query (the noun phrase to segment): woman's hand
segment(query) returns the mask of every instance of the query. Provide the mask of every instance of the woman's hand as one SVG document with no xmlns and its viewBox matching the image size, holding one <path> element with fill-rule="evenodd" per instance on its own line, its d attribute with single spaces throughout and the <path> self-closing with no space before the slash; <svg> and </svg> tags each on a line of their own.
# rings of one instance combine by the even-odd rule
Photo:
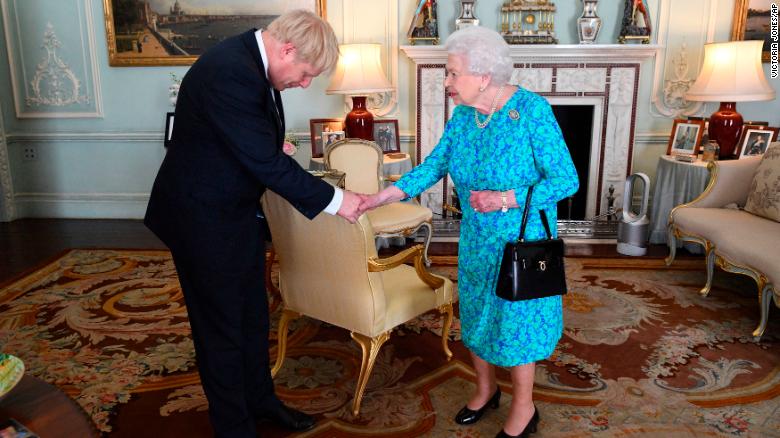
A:
<svg viewBox="0 0 780 438">
<path fill-rule="evenodd" d="M 469 202 L 471 207 L 477 212 L 484 213 L 501 210 L 502 205 L 501 196 L 501 192 L 488 190 L 482 191 L 472 191 L 470 193 Z"/>
</svg>

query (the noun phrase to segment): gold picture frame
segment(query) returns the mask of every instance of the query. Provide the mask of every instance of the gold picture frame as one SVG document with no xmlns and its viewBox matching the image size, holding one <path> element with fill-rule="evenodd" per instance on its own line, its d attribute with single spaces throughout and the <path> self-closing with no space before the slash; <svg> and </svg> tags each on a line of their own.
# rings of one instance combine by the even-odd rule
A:
<svg viewBox="0 0 780 438">
<path fill-rule="evenodd" d="M 762 62 L 770 62 L 770 33 L 769 29 L 770 19 L 769 10 L 752 8 L 751 6 L 758 6 L 758 3 L 766 3 L 759 0 L 736 0 L 732 24 L 732 28 L 730 40 L 735 41 L 745 40 L 746 38 L 751 40 L 755 39 L 764 40 L 762 52 Z M 750 10 L 758 13 L 751 13 L 751 17 L 748 17 Z"/>
<path fill-rule="evenodd" d="M 147 0 L 123 0 L 117 9 L 113 6 L 120 4 L 119 0 L 103 0 L 107 44 L 110 66 L 164 66 L 191 65 L 201 53 L 225 38 L 242 32 L 254 27 L 262 27 L 286 10 L 294 7 L 308 9 L 326 19 L 326 0 L 303 0 L 295 2 L 273 2 L 273 4 L 284 5 L 285 9 L 267 9 L 269 2 L 253 1 L 251 15 L 245 12 L 229 15 L 224 12 L 229 10 L 232 0 L 208 0 L 207 4 L 194 13 L 190 13 L 179 6 L 178 0 L 167 0 L 169 8 L 167 11 L 155 11 Z M 208 13 L 211 6 L 215 8 L 212 15 Z"/>
</svg>

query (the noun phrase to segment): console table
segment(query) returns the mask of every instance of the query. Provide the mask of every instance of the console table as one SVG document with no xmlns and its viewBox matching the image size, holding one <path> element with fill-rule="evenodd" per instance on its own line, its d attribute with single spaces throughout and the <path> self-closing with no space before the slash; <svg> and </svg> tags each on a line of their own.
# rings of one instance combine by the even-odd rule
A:
<svg viewBox="0 0 780 438">
<path fill-rule="evenodd" d="M 649 239 L 650 243 L 668 243 L 668 233 L 667 229 L 669 214 L 675 206 L 692 201 L 704 191 L 709 180 L 709 172 L 707 168 L 707 162 L 700 160 L 692 162 L 676 161 L 673 156 L 665 155 L 659 158 L 657 165 L 652 204 L 650 212 L 650 234 Z M 694 253 L 702 253 L 700 245 L 691 244 L 684 244 L 687 250 Z M 680 247 L 684 246 L 680 242 Z"/>
<path fill-rule="evenodd" d="M 56 387 L 30 375 L 25 375 L 21 380 L 0 402 L 0 421 L 12 417 L 43 438 L 55 437 L 99 437 L 100 435 L 88 416 L 77 403 Z"/>
</svg>

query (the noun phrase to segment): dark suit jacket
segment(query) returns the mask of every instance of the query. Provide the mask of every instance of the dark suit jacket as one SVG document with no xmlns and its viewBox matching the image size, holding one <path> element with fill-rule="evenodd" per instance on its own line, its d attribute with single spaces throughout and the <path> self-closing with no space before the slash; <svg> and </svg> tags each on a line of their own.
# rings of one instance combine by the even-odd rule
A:
<svg viewBox="0 0 780 438">
<path fill-rule="evenodd" d="M 271 96 L 271 85 L 266 76 L 253 30 L 225 40 L 201 56 L 192 66 L 183 79 L 177 101 L 172 140 L 153 186 L 144 223 L 179 257 L 185 256 L 203 266 L 228 272 L 245 268 L 263 256 L 262 239 L 257 222 L 258 200 L 267 187 L 289 200 L 304 216 L 312 218 L 327 206 L 334 193 L 333 187 L 302 169 L 293 159 L 282 152 L 284 124 L 280 93 L 274 90 L 278 111 Z"/>
</svg>

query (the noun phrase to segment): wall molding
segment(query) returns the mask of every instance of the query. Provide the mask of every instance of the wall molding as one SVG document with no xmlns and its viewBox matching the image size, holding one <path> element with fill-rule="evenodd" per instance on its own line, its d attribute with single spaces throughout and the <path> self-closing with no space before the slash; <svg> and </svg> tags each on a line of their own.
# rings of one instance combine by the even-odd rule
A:
<svg viewBox="0 0 780 438">
<path fill-rule="evenodd" d="M 51 132 L 41 132 L 29 133 L 19 132 L 6 134 L 6 139 L 9 144 L 24 142 L 101 142 L 105 141 L 122 142 L 163 142 L 163 133 L 156 131 L 140 131 L 138 132 Z"/>
<path fill-rule="evenodd" d="M 60 42 L 56 40 L 56 34 L 53 26 L 49 23 L 44 34 L 44 40 L 47 53 L 37 65 L 36 77 L 31 79 L 27 73 L 24 50 L 22 45 L 21 24 L 16 0 L 1 0 L 2 14 L 14 102 L 14 106 L 17 118 L 23 119 L 38 118 L 103 118 L 101 86 L 92 11 L 92 0 L 74 0 L 79 29 L 81 62 L 84 74 L 90 76 L 87 85 L 61 60 L 55 55 Z M 47 98 L 40 95 L 41 69 L 48 69 L 47 64 L 52 62 L 56 64 L 54 68 L 71 82 L 72 98 L 64 100 Z M 39 108 L 56 108 L 75 103 L 86 103 L 94 105 L 94 111 L 42 111 L 29 109 L 31 103 L 36 103 Z M 13 18 L 10 13 L 9 3 L 13 5 Z M 12 42 L 16 42 L 16 54 Z M 16 34 L 12 36 L 12 27 Z"/>
</svg>

